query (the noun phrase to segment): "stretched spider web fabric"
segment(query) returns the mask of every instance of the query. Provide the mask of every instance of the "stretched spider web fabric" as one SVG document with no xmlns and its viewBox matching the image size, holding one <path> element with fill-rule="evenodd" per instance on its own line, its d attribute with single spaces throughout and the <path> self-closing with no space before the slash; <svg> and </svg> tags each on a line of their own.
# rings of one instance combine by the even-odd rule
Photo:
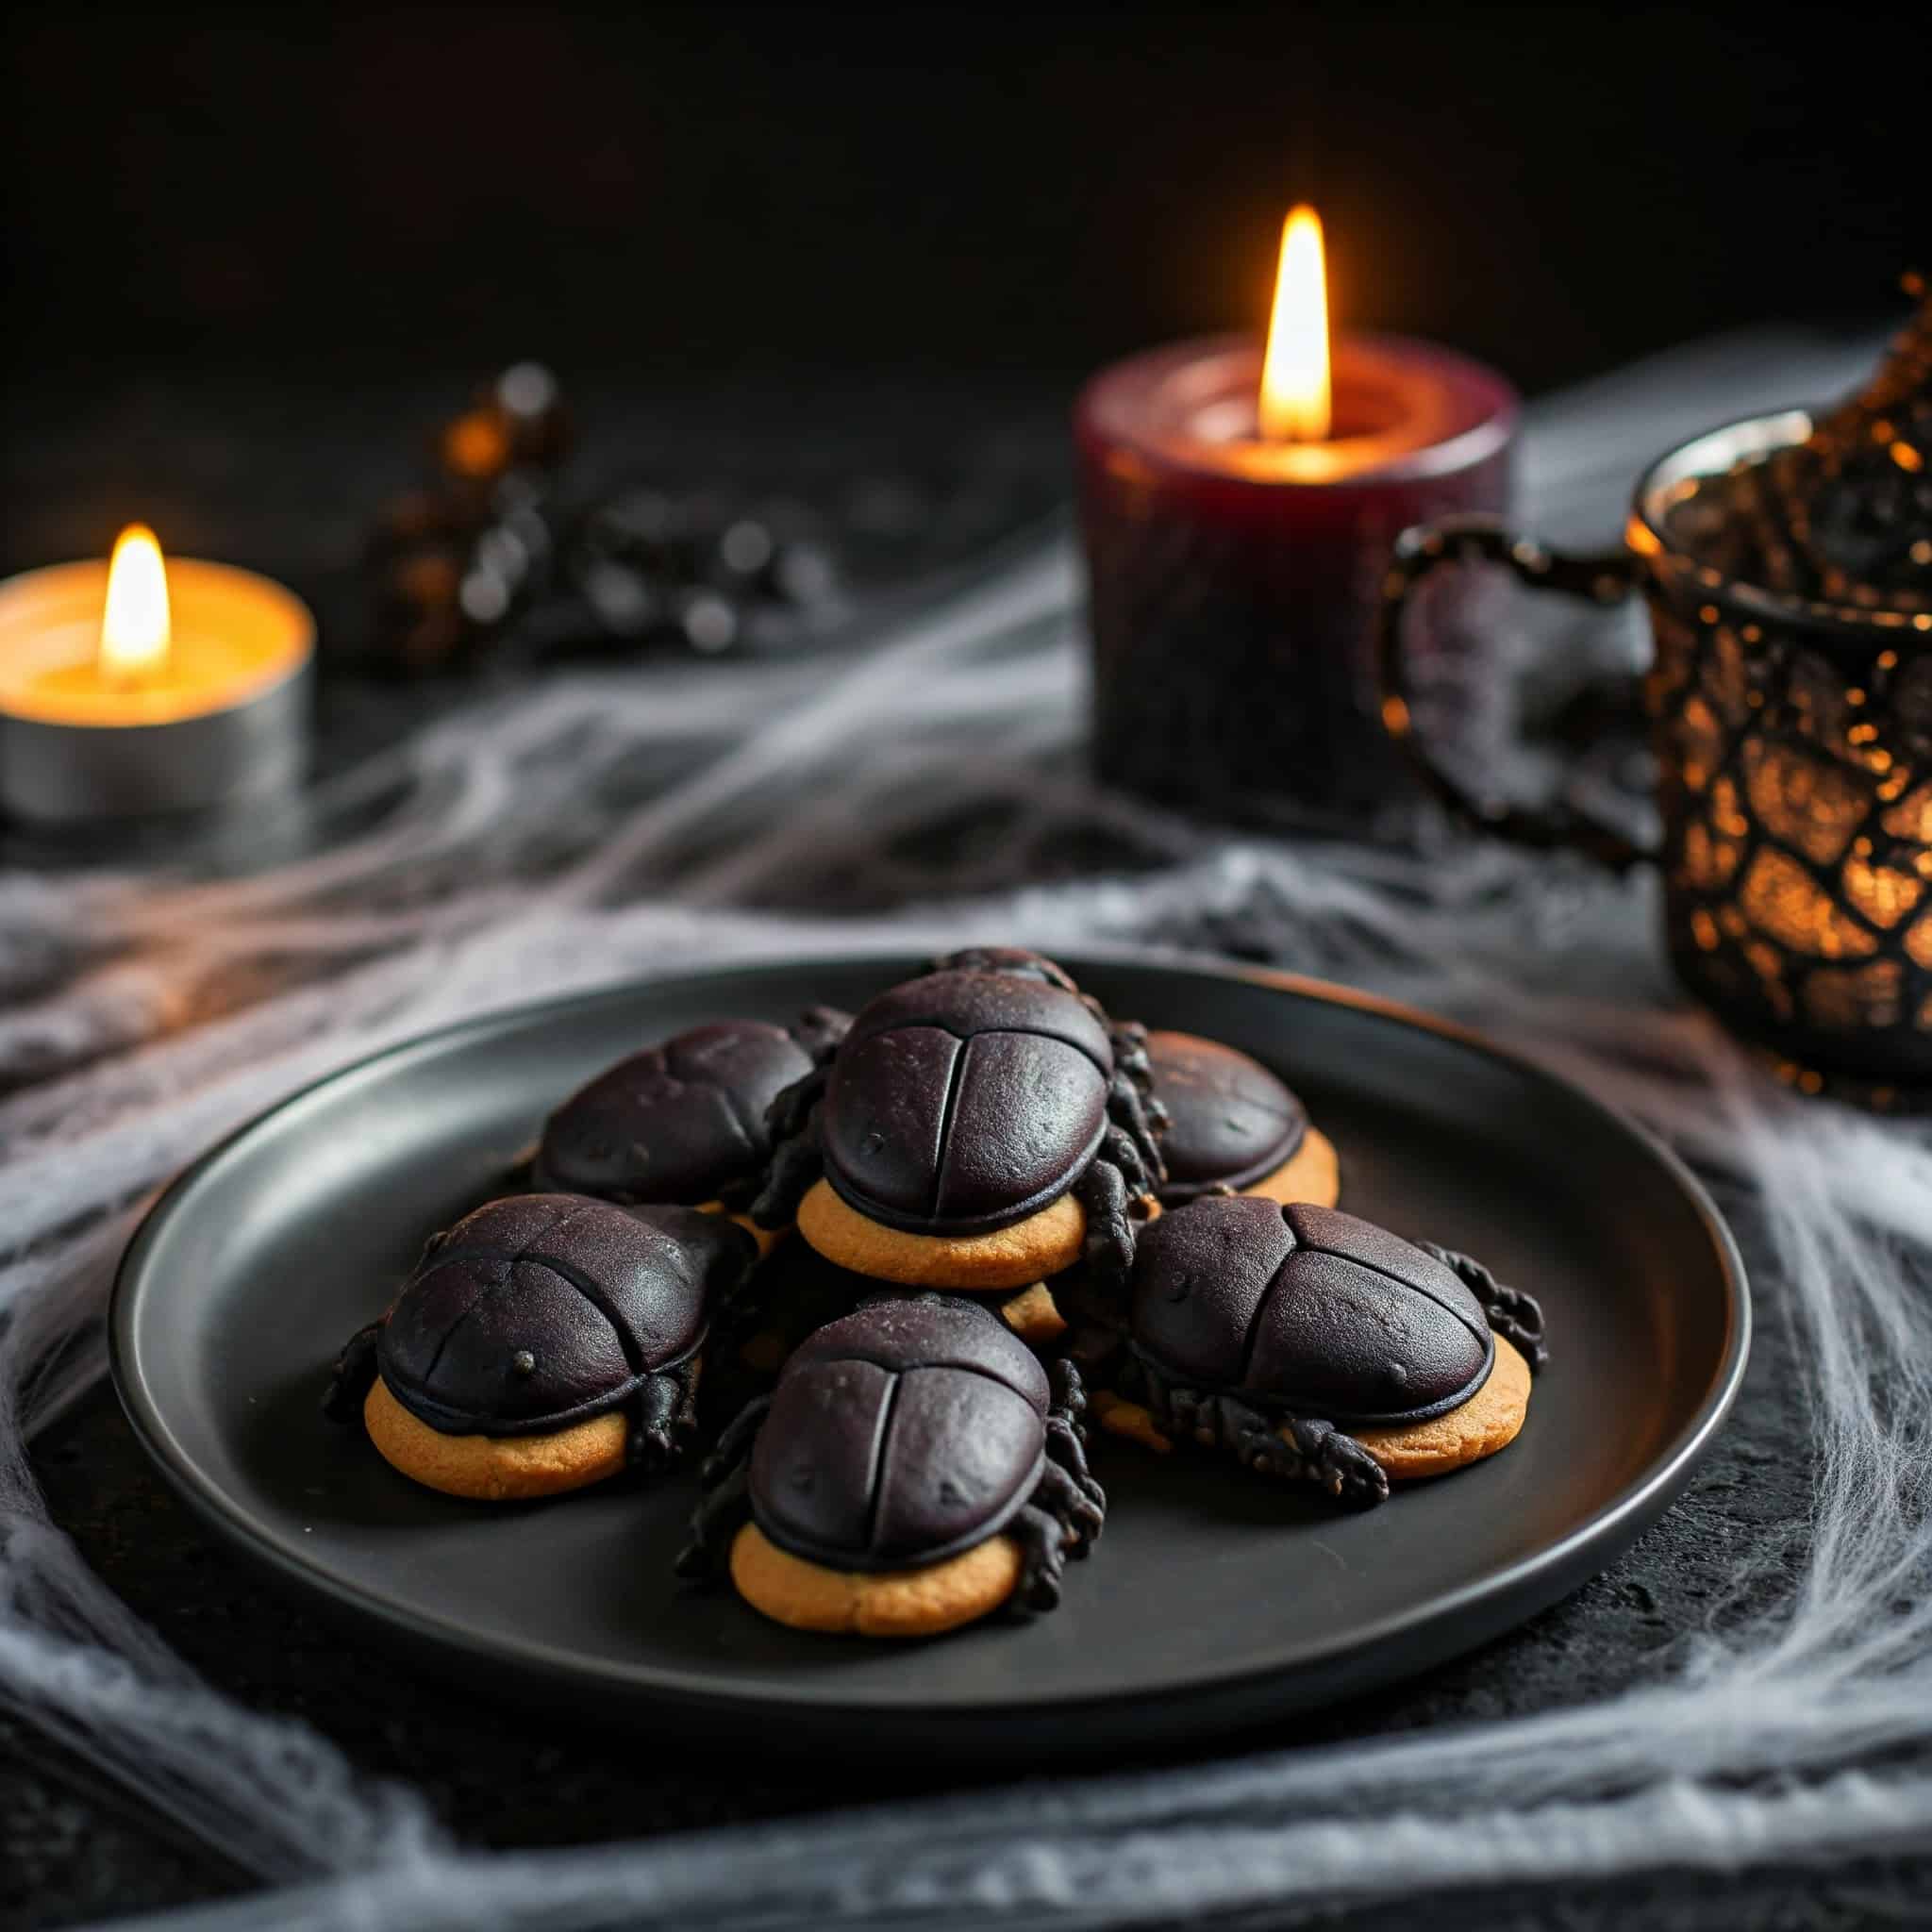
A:
<svg viewBox="0 0 1932 1932">
<path fill-rule="evenodd" d="M 337 784 L 322 803 L 346 828 L 315 857 L 241 879 L 0 878 L 0 1707 L 30 1721 L 280 1891 L 216 1909 L 209 1921 L 290 1927 L 1104 1926 L 1178 1919 L 1228 1924 L 1491 1890 L 1549 1910 L 1554 1889 L 1606 1879 L 1880 1859 L 1932 1844 L 1932 1526 L 1925 1512 L 1932 1389 L 1932 1143 L 1923 1131 L 1785 1097 L 1671 987 L 1654 942 L 1653 888 L 1477 847 L 1431 857 L 1224 838 L 1092 791 L 1077 777 L 1077 569 L 1064 540 L 1042 542 L 825 660 L 559 676 L 515 700 L 455 713 Z M 100 1315 L 114 1257 L 153 1191 L 214 1137 L 313 1076 L 422 1028 L 543 993 L 727 959 L 838 948 L 953 945 L 964 939 L 1240 954 L 1388 991 L 1479 1024 L 1641 1118 L 1715 1176 L 1776 1269 L 1760 1285 L 1760 1321 L 1789 1332 L 1811 1426 L 1816 1474 L 1807 1514 L 1778 1542 L 1738 1552 L 1727 1614 L 1683 1632 L 1637 1687 L 1548 1714 L 1233 1758 L 1186 1771 L 1077 1779 L 583 1852 L 480 1855 L 454 1847 L 414 1792 L 361 1777 L 319 1733 L 240 1708 L 192 1674 L 95 1578 L 44 1508 L 26 1459 L 28 1435 L 103 1370 Z M 1845 386 L 1861 355 L 1760 337 L 1749 347 L 1683 353 L 1539 408 L 1526 452 L 1531 521 L 1560 539 L 1608 541 L 1640 461 L 1701 423 Z M 1697 1908 L 1663 1887 L 1652 1921 L 1691 1923 Z M 368 824 L 360 802 L 394 791 L 404 802 Z"/>
</svg>

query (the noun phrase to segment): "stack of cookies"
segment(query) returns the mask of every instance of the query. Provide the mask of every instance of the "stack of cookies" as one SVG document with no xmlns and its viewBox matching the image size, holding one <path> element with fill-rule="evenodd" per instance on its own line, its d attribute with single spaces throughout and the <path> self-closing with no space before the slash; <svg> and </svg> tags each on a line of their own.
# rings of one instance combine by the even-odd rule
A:
<svg viewBox="0 0 1932 1932">
<path fill-rule="evenodd" d="M 1087 1419 L 1161 1454 L 1185 1441 L 1358 1507 L 1379 1504 L 1394 1480 L 1440 1474 L 1505 1446 L 1521 1428 L 1543 1344 L 1537 1305 L 1463 1255 L 1410 1242 L 1340 1211 L 1336 1150 L 1276 1074 L 1225 1044 L 1115 1019 L 1052 960 L 1012 948 L 950 954 L 851 1015 L 815 1008 L 790 1029 L 749 1019 L 706 1024 L 625 1059 L 558 1108 L 508 1192 L 436 1237 L 389 1308 L 342 1350 L 327 1402 L 405 1475 L 449 1494 L 489 1502 L 546 1497 L 633 1470 L 651 1479 L 706 1449 L 683 1573 L 700 1583 L 727 1576 L 748 1604 L 793 1627 L 876 1636 L 934 1634 L 996 1611 L 1044 1612 L 1059 1603 L 1066 1559 L 1088 1556 L 1104 1528 L 1107 1497 L 1086 1463 Z"/>
</svg>

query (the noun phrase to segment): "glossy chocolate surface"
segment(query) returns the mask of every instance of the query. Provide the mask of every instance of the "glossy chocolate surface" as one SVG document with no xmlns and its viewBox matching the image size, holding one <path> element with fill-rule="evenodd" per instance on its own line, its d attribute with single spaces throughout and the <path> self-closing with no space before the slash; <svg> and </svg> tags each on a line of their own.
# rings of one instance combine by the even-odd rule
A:
<svg viewBox="0 0 1932 1932">
<path fill-rule="evenodd" d="M 1252 1196 L 1208 1196 L 1166 1213 L 1142 1233 L 1133 1278 L 1132 1331 L 1135 1347 L 1169 1375 L 1201 1388 L 1237 1391 L 1258 1406 L 1341 1424 L 1375 1424 L 1424 1420 L 1456 1407 L 1481 1386 L 1493 1360 L 1493 1340 L 1480 1304 L 1450 1269 L 1404 1240 L 1357 1217 L 1308 1205 L 1288 1207 Z"/>
<path fill-rule="evenodd" d="M 1218 1183 L 1239 1190 L 1270 1174 L 1295 1155 L 1307 1133 L 1307 1115 L 1298 1097 L 1265 1066 L 1236 1049 L 1192 1034 L 1157 1030 L 1147 1035 L 1146 1047 L 1154 1076 L 1154 1095 L 1169 1108 L 1170 1122 L 1160 1144 L 1168 1176 L 1158 1194 L 1163 1206 L 1180 1205 Z"/>
<path fill-rule="evenodd" d="M 929 974 L 889 991 L 859 1012 L 834 1062 L 817 1124 L 827 1180 L 851 1206 L 873 1220 L 908 1231 L 974 1233 L 1010 1224 L 1048 1205 L 1074 1183 L 1097 1150 L 1105 1129 L 1113 1055 L 1106 1026 L 1079 998 L 1036 979 L 1007 974 L 951 971 Z"/>
<path fill-rule="evenodd" d="M 538 1187 L 625 1201 L 699 1205 L 753 1177 L 771 1155 L 765 1114 L 775 1093 L 810 1071 L 810 1058 L 783 1027 L 740 1019 L 698 1026 L 617 1063 L 558 1108 L 545 1124 L 533 1176 Z"/>
<path fill-rule="evenodd" d="M 564 1426 L 618 1406 L 652 1373 L 688 1358 L 704 1340 L 711 1302 L 743 1276 L 757 1252 L 750 1235 L 724 1217 L 677 1207 L 626 1208 L 577 1195 L 531 1194 L 493 1202 L 465 1217 L 429 1250 L 400 1293 L 381 1332 L 377 1367 L 394 1397 L 420 1419 L 447 1433 L 524 1434 Z"/>
<path fill-rule="evenodd" d="M 1048 1383 L 1040 1364 L 992 1311 L 969 1302 L 920 1297 L 879 1301 L 826 1326 L 801 1347 L 788 1363 L 751 1455 L 750 1490 L 754 1518 L 771 1541 L 810 1560 L 851 1571 L 893 1569 L 941 1559 L 993 1536 L 1026 1503 L 1043 1465 Z"/>
<path fill-rule="evenodd" d="M 865 1360 L 895 1373 L 912 1365 L 957 1368 L 1002 1381 L 1043 1416 L 1051 1400 L 1048 1377 L 1038 1357 L 991 1307 L 967 1298 L 888 1293 L 819 1329 L 801 1343 L 787 1363 L 786 1375 L 820 1361 Z M 847 1274 L 845 1278 L 857 1284 L 863 1278 Z"/>
</svg>

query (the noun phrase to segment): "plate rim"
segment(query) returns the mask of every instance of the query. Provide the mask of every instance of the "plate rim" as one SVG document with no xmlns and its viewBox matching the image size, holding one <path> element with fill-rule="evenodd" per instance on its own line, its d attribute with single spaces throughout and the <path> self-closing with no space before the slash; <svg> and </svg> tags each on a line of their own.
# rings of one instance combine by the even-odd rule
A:
<svg viewBox="0 0 1932 1932">
<path fill-rule="evenodd" d="M 1710 1382 L 1689 1419 L 1624 1488 L 1557 1540 L 1499 1569 L 1270 1662 L 1192 1672 L 1143 1692 L 1116 1688 L 1041 1697 L 978 1699 L 969 1706 L 869 1699 L 846 1688 L 826 1693 L 812 1682 L 748 1688 L 704 1687 L 660 1666 L 586 1665 L 581 1654 L 524 1638 L 480 1637 L 464 1625 L 377 1595 L 274 1539 L 176 1441 L 143 1381 L 135 1334 L 145 1259 L 201 1179 L 258 1132 L 335 1090 L 496 1032 L 541 1024 L 547 1018 L 731 977 L 921 964 L 928 955 L 902 944 L 796 955 L 758 953 L 682 970 L 645 974 L 452 1021 L 374 1050 L 308 1082 L 230 1130 L 184 1168 L 153 1201 L 124 1251 L 110 1291 L 107 1319 L 109 1379 L 138 1442 L 176 1494 L 236 1552 L 337 1609 L 424 1650 L 541 1675 L 551 1687 L 742 1721 L 779 1709 L 801 1719 L 900 1726 L 1015 1723 L 1046 1725 L 1129 1703 L 1187 1708 L 1378 1653 L 1415 1631 L 1457 1629 L 1454 1640 L 1418 1654 L 1420 1671 L 1507 1630 L 1580 1585 L 1641 1535 L 1684 1490 L 1735 1405 L 1748 1364 L 1755 1318 L 1749 1278 L 1734 1235 L 1702 1182 L 1672 1147 L 1626 1111 L 1530 1057 L 1468 1025 L 1381 994 L 1297 973 L 1161 950 L 1090 946 L 1054 950 L 1074 973 L 1119 967 L 1192 974 L 1352 1009 L 1433 1035 L 1486 1056 L 1590 1110 L 1642 1148 L 1688 1200 L 1713 1249 L 1724 1291 L 1725 1337 Z M 1412 1673 L 1371 1672 L 1336 1695 Z"/>
</svg>

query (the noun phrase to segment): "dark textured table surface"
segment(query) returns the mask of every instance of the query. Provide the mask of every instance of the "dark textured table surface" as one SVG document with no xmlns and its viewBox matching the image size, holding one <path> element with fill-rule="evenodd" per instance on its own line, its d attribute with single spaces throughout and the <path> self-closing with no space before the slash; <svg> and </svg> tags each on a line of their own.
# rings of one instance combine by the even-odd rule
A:
<svg viewBox="0 0 1932 1932">
<path fill-rule="evenodd" d="M 147 1465 L 108 1390 L 97 1389 L 36 1444 L 35 1466 L 55 1513 L 108 1583 L 189 1662 L 240 1701 L 315 1724 L 365 1770 L 409 1780 L 462 1842 L 491 1847 L 570 1845 L 778 1815 L 890 1793 L 825 1764 L 658 1757 L 633 1737 L 546 1722 L 492 1702 L 484 1686 L 445 1683 L 351 1641 L 209 1541 Z M 1554 1708 L 1645 1681 L 1685 1634 L 1725 1624 L 1755 1607 L 1731 1591 L 1739 1557 L 1774 1552 L 1804 1524 L 1810 1462 L 1785 1327 L 1774 1317 L 1760 1323 L 1746 1391 L 1709 1462 L 1668 1515 L 1605 1574 L 1510 1636 L 1418 1681 L 1257 1735 L 1256 1745 L 1316 1742 Z M 98 408 L 77 432 L 45 398 L 13 408 L 7 444 L 10 500 L 36 475 L 36 498 L 8 533 L 12 563 L 101 549 L 122 509 L 161 521 L 167 508 L 213 550 L 288 574 L 332 609 L 345 609 L 356 507 L 400 467 L 405 407 L 422 414 L 436 398 L 375 399 L 347 419 L 314 403 L 247 411 L 256 449 L 313 431 L 314 468 L 283 477 L 281 497 L 239 490 L 251 466 L 206 428 L 237 403 L 232 387 L 138 391 Z M 248 1882 L 22 1726 L 0 1719 L 0 1927 L 58 1926 L 234 1892 Z M 978 534 L 991 534 L 1050 502 L 1058 485 L 1058 395 L 1009 396 L 1003 406 L 914 388 L 902 413 L 866 405 L 872 424 L 899 415 L 949 427 L 950 472 L 916 476 L 906 451 L 925 440 L 855 433 L 856 412 L 824 386 L 777 409 L 791 464 L 828 479 L 892 470 Z M 1712 1924 L 1817 1927 L 1862 1924 L 1875 1872 L 1795 1876 L 1770 1866 L 1709 1892 Z M 772 436 L 710 436 L 718 407 L 687 394 L 675 408 L 641 417 L 652 460 L 667 470 L 760 458 Z M 1581 1887 L 1562 1903 L 1564 1925 L 1644 1924 L 1650 1890 Z M 342 754 L 372 734 L 371 721 L 420 707 L 344 682 L 328 698 Z M 1429 1904 L 1432 1924 L 1547 1924 L 1546 1906 L 1474 1896 Z M 200 456 L 174 475 L 172 506 L 155 507 L 167 436 L 198 422 Z M 1776 1262 L 1760 1249 L 1747 1203 L 1725 1199 L 1764 1304 Z M 1370 1927 L 1415 1923 L 1409 1908 L 1371 1910 L 1346 1922 Z M 1907 1877 L 1932 1896 L 1932 1860 Z M 1759 1590 L 1776 1591 L 1775 1567 L 1763 1566 Z"/>
</svg>

